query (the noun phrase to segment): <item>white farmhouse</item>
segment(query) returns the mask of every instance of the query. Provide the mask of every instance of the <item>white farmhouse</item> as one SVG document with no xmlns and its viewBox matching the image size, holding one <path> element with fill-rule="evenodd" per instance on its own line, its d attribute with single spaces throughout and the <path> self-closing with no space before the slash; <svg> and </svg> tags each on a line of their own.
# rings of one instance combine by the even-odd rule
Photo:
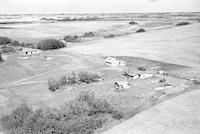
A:
<svg viewBox="0 0 200 134">
<path fill-rule="evenodd" d="M 38 55 L 40 52 L 40 50 L 29 48 L 23 48 L 23 50 L 19 52 L 19 55 L 22 56 L 29 56 Z"/>
<path fill-rule="evenodd" d="M 126 62 L 121 60 L 115 59 L 117 58 L 109 57 L 105 60 L 105 63 L 106 65 L 114 67 L 119 66 L 126 66 Z"/>
</svg>

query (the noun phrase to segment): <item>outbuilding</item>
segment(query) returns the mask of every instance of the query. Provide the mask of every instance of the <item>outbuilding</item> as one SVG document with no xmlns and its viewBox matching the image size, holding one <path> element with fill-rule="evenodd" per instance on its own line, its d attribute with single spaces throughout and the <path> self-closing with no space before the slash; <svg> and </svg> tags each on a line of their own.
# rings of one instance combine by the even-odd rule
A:
<svg viewBox="0 0 200 134">
<path fill-rule="evenodd" d="M 126 66 L 126 62 L 121 60 L 115 59 L 117 58 L 109 57 L 105 60 L 105 63 L 106 65 L 114 67 L 119 66 Z"/>
<path fill-rule="evenodd" d="M 118 81 L 120 82 L 116 82 L 115 81 L 114 86 L 118 91 L 124 90 L 130 88 L 129 83 L 126 81 Z"/>
<path fill-rule="evenodd" d="M 27 56 L 38 55 L 40 52 L 40 50 L 29 48 L 23 48 L 22 51 L 20 51 L 19 55 L 22 56 Z"/>
</svg>

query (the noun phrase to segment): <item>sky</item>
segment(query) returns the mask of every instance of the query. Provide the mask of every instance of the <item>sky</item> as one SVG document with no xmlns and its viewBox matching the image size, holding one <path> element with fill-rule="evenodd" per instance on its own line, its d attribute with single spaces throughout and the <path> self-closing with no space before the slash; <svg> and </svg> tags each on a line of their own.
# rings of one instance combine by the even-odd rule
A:
<svg viewBox="0 0 200 134">
<path fill-rule="evenodd" d="M 200 0 L 0 0 L 0 14 L 18 14 L 22 13 L 26 14 L 37 13 L 56 13 L 54 14 L 61 13 L 125 13 L 146 12 L 200 12 Z"/>
</svg>

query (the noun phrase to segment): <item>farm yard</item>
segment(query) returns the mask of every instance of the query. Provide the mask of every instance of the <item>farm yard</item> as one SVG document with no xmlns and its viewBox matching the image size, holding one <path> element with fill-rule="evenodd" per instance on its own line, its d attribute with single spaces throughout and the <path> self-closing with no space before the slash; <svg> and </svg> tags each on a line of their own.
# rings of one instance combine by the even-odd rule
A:
<svg viewBox="0 0 200 134">
<path fill-rule="evenodd" d="M 29 38 L 19 37 L 12 35 L 14 40 L 4 39 L 1 48 L 3 50 L 0 54 L 0 116 L 3 123 L 2 131 L 10 127 L 10 122 L 18 111 L 25 110 L 28 114 L 24 121 L 23 127 L 16 129 L 10 128 L 11 133 L 16 130 L 20 132 L 28 133 L 28 126 L 32 123 L 38 124 L 42 122 L 46 124 L 45 132 L 62 130 L 67 132 L 82 133 L 87 134 L 92 133 L 117 132 L 116 127 L 121 129 L 120 125 L 139 116 L 147 111 L 166 103 L 179 97 L 199 90 L 200 86 L 200 73 L 199 69 L 200 65 L 199 52 L 199 34 L 200 23 L 195 21 L 185 24 L 186 23 L 171 22 L 163 26 L 153 22 L 140 22 L 129 24 L 128 22 L 118 23 L 116 21 L 106 23 L 106 28 L 102 21 L 91 24 L 101 23 L 100 29 L 95 29 L 91 32 L 79 31 L 81 34 L 75 35 L 68 34 L 63 38 L 59 35 L 52 39 L 48 35 L 43 38 L 39 38 L 34 42 L 30 33 Z M 47 120 L 55 125 L 55 130 L 48 130 L 48 125 Z M 41 122 L 28 122 L 29 117 L 33 120 L 38 116 Z M 67 127 L 66 123 L 73 124 Z M 34 132 L 41 131 L 36 129 Z M 47 24 L 51 26 L 56 24 Z M 37 29 L 35 26 L 31 28 Z M 19 39 L 19 42 L 14 41 Z"/>
</svg>

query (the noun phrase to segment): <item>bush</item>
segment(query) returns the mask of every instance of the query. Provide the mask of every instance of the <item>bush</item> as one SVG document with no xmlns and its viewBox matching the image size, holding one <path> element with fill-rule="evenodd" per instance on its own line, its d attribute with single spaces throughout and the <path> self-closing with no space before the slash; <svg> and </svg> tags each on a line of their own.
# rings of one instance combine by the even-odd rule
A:
<svg viewBox="0 0 200 134">
<path fill-rule="evenodd" d="M 48 84 L 49 90 L 53 92 L 59 89 L 60 85 L 57 80 L 53 78 L 49 78 L 48 80 Z"/>
<path fill-rule="evenodd" d="M 78 83 L 78 80 L 77 80 L 75 72 L 72 72 L 67 78 L 67 85 L 72 85 Z"/>
<path fill-rule="evenodd" d="M 166 82 L 166 79 L 161 79 L 157 82 L 162 83 Z"/>
<path fill-rule="evenodd" d="M 58 80 L 58 84 L 61 86 L 63 86 L 67 84 L 67 77 L 64 75 L 62 75 Z"/>
<path fill-rule="evenodd" d="M 110 35 L 105 35 L 102 37 L 107 38 L 114 38 L 115 36 L 115 34 L 108 34 Z"/>
<path fill-rule="evenodd" d="M 25 43 L 23 42 L 21 43 L 15 40 L 16 41 L 14 41 L 9 45 L 14 46 L 21 46 L 25 47 L 34 48 L 35 47 L 33 43 Z"/>
<path fill-rule="evenodd" d="M 87 33 L 86 33 L 82 36 L 85 37 L 94 37 L 95 36 L 94 32 L 89 32 Z"/>
<path fill-rule="evenodd" d="M 76 76 L 74 72 L 72 72 L 69 76 L 63 75 L 58 78 L 54 79 L 56 78 L 49 78 L 48 81 L 49 90 L 51 90 L 53 92 L 57 90 L 61 87 L 67 85 L 72 85 L 78 83 Z"/>
<path fill-rule="evenodd" d="M 180 26 L 189 25 L 191 23 L 187 22 L 180 22 L 176 24 L 176 26 Z"/>
<path fill-rule="evenodd" d="M 65 114 L 68 119 L 72 119 L 78 117 L 76 116 L 84 115 L 88 115 L 90 108 L 88 104 L 86 102 L 82 101 L 72 100 L 74 101 L 71 101 L 65 106 L 66 110 L 65 109 L 66 113 Z"/>
<path fill-rule="evenodd" d="M 140 29 L 136 31 L 136 33 L 147 32 L 143 29 Z"/>
<path fill-rule="evenodd" d="M 3 61 L 2 54 L 1 50 L 0 53 L 0 62 Z"/>
<path fill-rule="evenodd" d="M 22 128 L 25 120 L 32 112 L 32 110 L 28 105 L 24 104 L 22 104 L 9 115 L 5 116 L 2 117 L 0 122 L 3 129 L 8 131 L 12 131 L 14 129 Z"/>
<path fill-rule="evenodd" d="M 46 130 L 46 126 L 45 126 L 48 121 L 48 118 L 44 117 L 46 116 L 43 110 L 41 109 L 37 109 L 37 110 L 30 114 L 24 121 L 23 128 L 23 132 L 27 134 L 37 133 L 42 132 L 42 133 L 46 131 L 45 128 Z"/>
<path fill-rule="evenodd" d="M 18 41 L 14 41 L 10 44 L 13 46 L 21 46 L 21 45 Z"/>
<path fill-rule="evenodd" d="M 92 116 L 97 117 L 103 115 L 110 115 L 115 119 L 121 119 L 124 117 L 123 113 L 113 108 L 106 99 L 96 97 L 93 92 L 87 91 L 82 91 L 76 99 L 64 105 L 62 111 L 64 112 L 63 114 L 65 118 L 65 120 L 73 119 L 78 117 L 81 116 Z"/>
<path fill-rule="evenodd" d="M 66 76 L 65 75 L 61 76 L 61 77 L 57 79 L 53 78 L 49 78 L 48 81 L 49 90 L 51 90 L 53 92 L 57 90 L 62 86 L 66 86 L 64 85 L 68 84 L 68 80 Z"/>
<path fill-rule="evenodd" d="M 130 25 L 136 25 L 137 23 L 133 21 L 129 22 Z"/>
<path fill-rule="evenodd" d="M 25 43 L 23 42 L 19 45 L 21 46 L 31 48 L 35 48 L 35 45 L 32 43 Z M 37 46 L 36 47 L 37 49 Z"/>
<path fill-rule="evenodd" d="M 99 75 L 86 72 L 81 72 L 78 74 L 78 78 L 80 82 L 82 82 L 89 83 L 98 81 L 100 78 L 100 76 Z"/>
<path fill-rule="evenodd" d="M 8 46 L 4 45 L 2 48 L 2 52 L 5 53 L 9 53 L 17 51 L 16 50 L 16 49 L 10 46 Z"/>
<path fill-rule="evenodd" d="M 79 102 L 83 102 L 88 103 L 86 104 L 90 107 L 88 115 L 91 116 L 95 116 L 103 114 L 108 114 L 112 116 L 112 117 L 116 119 L 120 119 L 123 118 L 123 113 L 119 112 L 119 111 L 114 109 L 109 103 L 106 99 L 99 98 L 95 97 L 94 93 L 92 93 L 88 91 L 85 91 L 81 92 L 77 98 L 77 99 Z"/>
<path fill-rule="evenodd" d="M 64 39 L 66 42 L 78 42 L 79 41 L 79 37 L 76 35 L 72 36 L 65 36 Z"/>
<path fill-rule="evenodd" d="M 10 39 L 7 37 L 0 36 L 0 45 L 8 44 L 12 42 L 11 39 Z"/>
<path fill-rule="evenodd" d="M 38 43 L 37 46 L 38 49 L 44 50 L 57 49 L 65 47 L 65 44 L 62 42 L 58 40 L 54 39 L 45 39 L 47 40 L 43 40 Z"/>
<path fill-rule="evenodd" d="M 146 71 L 146 68 L 141 66 L 137 68 L 138 70 L 142 71 Z"/>
<path fill-rule="evenodd" d="M 85 92 L 81 92 L 79 96 L 74 100 L 70 102 L 63 105 L 62 109 L 58 109 L 54 110 L 48 109 L 46 110 L 38 109 L 34 111 L 29 107 L 25 104 L 23 104 L 12 112 L 10 115 L 3 116 L 0 123 L 4 131 L 10 134 L 48 134 L 52 133 L 59 134 L 89 134 L 94 133 L 96 129 L 101 128 L 106 121 L 110 114 L 114 119 L 119 119 L 123 118 L 123 114 L 117 110 L 116 110 L 104 99 L 97 98 L 93 93 L 87 91 Z"/>
<path fill-rule="evenodd" d="M 76 84 L 80 82 L 88 83 L 95 82 L 99 81 L 100 77 L 99 75 L 86 72 L 80 72 L 77 77 L 76 75 L 73 71 L 69 76 L 64 75 L 59 77 L 60 78 L 49 78 L 48 82 L 49 90 L 51 90 L 53 92 L 57 90 L 61 87 L 67 85 L 72 85 Z"/>
<path fill-rule="evenodd" d="M 90 106 L 92 106 L 95 101 L 95 97 L 94 93 L 92 93 L 89 91 L 82 91 L 81 93 L 80 91 L 78 98 L 77 96 L 77 100 L 81 102 L 85 102 Z"/>
<path fill-rule="evenodd" d="M 83 116 L 75 120 L 72 121 L 74 122 L 70 122 L 70 124 L 68 126 L 68 131 L 69 133 L 78 134 L 90 134 L 94 133 L 96 129 L 101 128 L 106 121 L 106 119 L 101 117 L 99 118 L 88 116 Z"/>
<path fill-rule="evenodd" d="M 196 80 L 193 80 L 193 84 L 198 85 L 200 85 L 200 81 Z"/>
</svg>

